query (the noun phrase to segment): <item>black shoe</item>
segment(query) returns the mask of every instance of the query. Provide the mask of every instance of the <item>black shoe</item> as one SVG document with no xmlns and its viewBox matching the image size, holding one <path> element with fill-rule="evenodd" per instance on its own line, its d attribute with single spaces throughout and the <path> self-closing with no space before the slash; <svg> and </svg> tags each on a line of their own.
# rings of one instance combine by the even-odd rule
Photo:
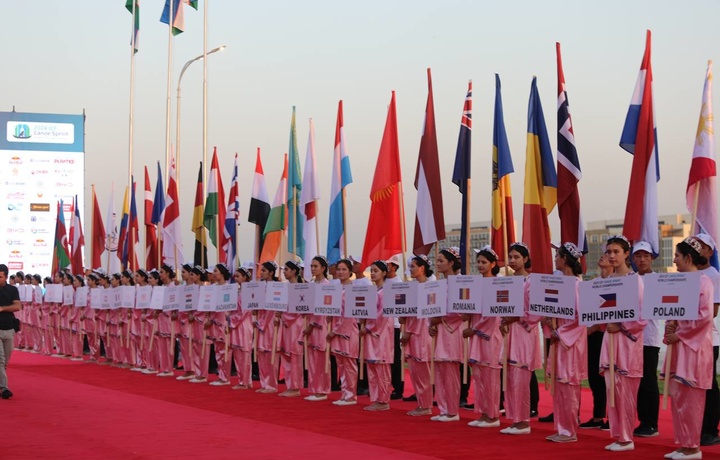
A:
<svg viewBox="0 0 720 460">
<path fill-rule="evenodd" d="M 467 404 L 467 399 L 465 398 L 461 398 L 460 401 L 460 407 L 465 406 L 463 405 Z"/>
<path fill-rule="evenodd" d="M 0 397 L 2 397 L 2 399 L 10 399 L 13 395 L 13 394 L 9 389 L 5 389 L 0 393 Z"/>
<path fill-rule="evenodd" d="M 703 446 L 708 446 L 715 445 L 720 443 L 720 437 L 717 436 L 719 435 L 702 434 L 701 439 L 700 445 Z M 3 391 L 3 398 L 5 398 L 5 394 Z"/>
<path fill-rule="evenodd" d="M 658 429 L 653 427 L 642 425 L 638 427 L 633 432 L 634 436 L 643 437 L 654 437 L 659 435 Z"/>
<path fill-rule="evenodd" d="M 403 399 L 403 395 L 401 393 L 397 393 L 393 392 L 390 397 L 391 400 L 396 400 Z"/>
<path fill-rule="evenodd" d="M 474 404 L 470 404 L 466 403 L 466 404 L 461 405 L 462 408 L 466 410 L 474 410 Z"/>
<path fill-rule="evenodd" d="M 362 389 L 358 389 L 356 393 L 357 396 L 368 396 L 369 394 L 369 390 L 368 388 L 364 388 Z"/>
<path fill-rule="evenodd" d="M 610 429 L 609 420 L 608 420 L 604 422 L 600 428 L 603 431 L 610 431 Z"/>
<path fill-rule="evenodd" d="M 433 401 L 433 405 L 434 407 L 438 407 L 438 405 L 437 401 Z"/>
<path fill-rule="evenodd" d="M 530 415 L 531 418 L 537 417 L 538 415 L 538 411 L 536 410 L 531 410 Z"/>
<path fill-rule="evenodd" d="M 605 423 L 602 419 L 598 420 L 592 418 L 585 422 L 580 424 L 578 428 L 587 429 L 601 429 Z"/>
<path fill-rule="evenodd" d="M 407 397 L 403 397 L 402 400 L 406 402 L 412 402 L 417 401 L 417 398 L 415 394 L 413 394 Z"/>
<path fill-rule="evenodd" d="M 338 385 L 332 385 L 330 390 L 334 392 L 341 391 L 341 387 Z"/>
<path fill-rule="evenodd" d="M 257 374 L 252 374 L 251 378 L 252 378 L 253 381 L 259 381 L 260 379 L 259 375 Z"/>
<path fill-rule="evenodd" d="M 539 417 L 538 421 L 544 423 L 553 423 L 554 421 L 554 417 L 553 413 L 543 417 Z"/>
</svg>

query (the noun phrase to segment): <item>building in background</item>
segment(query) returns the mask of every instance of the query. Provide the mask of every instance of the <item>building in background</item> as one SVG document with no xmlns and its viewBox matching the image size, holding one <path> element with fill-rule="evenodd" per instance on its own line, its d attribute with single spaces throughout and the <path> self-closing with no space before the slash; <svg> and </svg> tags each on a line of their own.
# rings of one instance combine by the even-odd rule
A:
<svg viewBox="0 0 720 460">
<path fill-rule="evenodd" d="M 481 222 L 470 222 L 468 253 L 467 256 L 470 262 L 469 267 L 472 271 L 468 274 L 478 274 L 475 262 L 475 256 L 474 249 L 478 249 L 486 245 L 490 244 L 490 221 L 485 221 Z M 427 256 L 431 260 L 433 268 L 435 267 L 435 258 L 437 250 L 448 247 L 460 247 L 460 223 L 446 226 L 446 238 L 440 242 L 439 240 Z"/>
</svg>

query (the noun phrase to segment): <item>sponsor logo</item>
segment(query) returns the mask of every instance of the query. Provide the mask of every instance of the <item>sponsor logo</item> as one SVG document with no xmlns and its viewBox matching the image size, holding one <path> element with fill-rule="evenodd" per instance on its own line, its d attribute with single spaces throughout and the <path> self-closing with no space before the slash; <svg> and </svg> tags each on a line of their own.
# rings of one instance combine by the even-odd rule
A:
<svg viewBox="0 0 720 460">
<path fill-rule="evenodd" d="M 57 176 L 64 177 L 68 177 L 76 172 L 75 171 L 74 169 L 64 168 L 55 168 L 53 173 Z"/>
<path fill-rule="evenodd" d="M 68 164 L 72 165 L 75 164 L 75 160 L 73 159 L 55 159 L 54 162 L 54 164 Z"/>
<path fill-rule="evenodd" d="M 13 228 L 11 227 L 6 229 L 6 233 L 11 234 L 21 234 L 25 232 L 24 228 Z"/>
<path fill-rule="evenodd" d="M 49 212 L 50 210 L 50 204 L 48 203 L 30 203 L 30 211 L 33 212 Z"/>
<path fill-rule="evenodd" d="M 69 188 L 73 187 L 74 184 L 71 182 L 56 182 L 55 185 L 55 187 L 60 188 Z"/>
<path fill-rule="evenodd" d="M 50 220 L 49 216 L 37 215 L 33 215 L 30 217 L 30 221 L 34 223 L 37 222 L 46 222 Z"/>
<path fill-rule="evenodd" d="M 22 257 L 22 255 L 21 251 L 17 250 L 11 250 L 8 256 L 9 259 L 21 259 Z"/>
<path fill-rule="evenodd" d="M 5 243 L 9 246 L 18 245 L 22 245 L 22 241 L 20 240 L 8 239 Z"/>
<path fill-rule="evenodd" d="M 21 218 L 17 215 L 12 215 L 10 219 L 12 223 L 18 223 L 20 219 Z"/>
<path fill-rule="evenodd" d="M 13 261 L 12 261 L 7 264 L 9 269 L 12 270 L 22 270 L 24 269 L 24 265 L 23 262 Z"/>
<path fill-rule="evenodd" d="M 9 159 L 9 164 L 11 164 L 18 165 L 23 163 L 22 158 L 18 156 L 14 156 Z"/>
<path fill-rule="evenodd" d="M 7 186 L 14 187 L 24 187 L 26 186 L 26 182 L 22 181 L 5 181 L 5 185 Z"/>
<path fill-rule="evenodd" d="M 49 230 L 45 228 L 35 228 L 31 229 L 31 231 L 32 234 L 48 234 L 49 232 Z"/>
<path fill-rule="evenodd" d="M 48 268 L 50 264 L 46 263 L 37 263 L 35 262 L 31 264 L 31 267 L 34 269 Z"/>
<path fill-rule="evenodd" d="M 23 208 L 22 203 L 8 203 L 7 206 L 8 211 L 19 211 Z"/>
<path fill-rule="evenodd" d="M 6 199 L 9 200 L 22 200 L 26 197 L 24 192 L 11 192 L 6 195 Z"/>
<path fill-rule="evenodd" d="M 607 294 L 600 294 L 600 296 L 603 300 L 603 301 L 600 306 L 600 308 L 606 308 L 617 307 L 617 302 L 616 293 L 609 293 Z"/>
<path fill-rule="evenodd" d="M 46 247 L 48 242 L 42 239 L 38 238 L 38 240 L 37 238 L 33 244 L 33 245 L 37 247 Z"/>
<path fill-rule="evenodd" d="M 34 122 L 19 122 L 7 121 L 7 142 L 14 142 L 50 143 L 57 144 L 72 144 L 75 142 L 74 135 L 74 130 L 75 126 L 71 123 L 56 123 Z"/>
<path fill-rule="evenodd" d="M 30 161 L 32 163 L 39 163 L 43 164 L 46 163 L 50 163 L 50 159 L 48 158 L 34 158 L 36 159 L 31 158 Z"/>
<path fill-rule="evenodd" d="M 19 171 L 18 168 L 14 167 L 13 169 L 12 167 L 11 173 L 13 176 L 17 176 L 19 175 Z"/>
<path fill-rule="evenodd" d="M 45 175 L 49 174 L 49 170 L 47 169 L 34 169 L 31 171 L 31 175 Z"/>
</svg>

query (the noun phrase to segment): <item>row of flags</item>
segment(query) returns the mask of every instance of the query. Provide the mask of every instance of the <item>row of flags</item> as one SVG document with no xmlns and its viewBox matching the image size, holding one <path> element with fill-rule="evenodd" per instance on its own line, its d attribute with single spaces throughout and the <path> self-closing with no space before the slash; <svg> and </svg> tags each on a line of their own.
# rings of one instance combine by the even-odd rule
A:
<svg viewBox="0 0 720 460">
<path fill-rule="evenodd" d="M 557 164 L 554 159 L 535 77 L 532 81 L 528 109 L 522 239 L 530 248 L 535 273 L 551 273 L 553 269 L 548 215 L 558 205 L 562 242 L 573 242 L 586 253 L 587 245 L 581 211 L 578 184 L 582 176 L 570 112 L 560 48 L 557 43 Z M 273 201 L 269 200 L 259 148 L 257 154 L 248 221 L 257 226 L 256 261 L 276 260 L 285 240 L 287 253 L 307 261 L 319 253 L 317 201 L 320 197 L 316 169 L 314 126 L 310 119 L 304 177 L 300 166 L 295 110 L 293 106 L 288 152 L 285 156 L 282 176 Z M 658 254 L 657 189 L 659 166 L 652 91 L 651 34 L 648 30 L 645 52 L 619 145 L 634 156 L 623 232 L 631 241 L 646 240 Z M 370 194 L 371 206 L 361 261 L 366 263 L 406 253 L 405 215 L 398 138 L 396 99 L 392 93 Z M 237 263 L 236 229 L 239 221 L 239 195 L 237 154 L 235 158 L 230 191 L 226 199 L 215 149 L 208 180 L 207 196 L 203 197 L 203 171 L 201 163 L 191 230 L 195 233 L 195 263 L 207 265 L 206 230 L 218 252 L 218 262 Z M 414 184 L 417 194 L 413 249 L 414 254 L 428 254 L 435 242 L 445 239 L 445 228 L 431 74 L 428 68 L 428 95 Z M 710 62 L 706 74 L 703 101 L 687 188 L 687 205 L 697 223 L 694 232 L 706 232 L 717 241 L 717 208 L 712 111 L 712 70 Z M 146 268 L 157 267 L 161 260 L 177 266 L 183 253 L 175 162 L 171 154 L 168 188 L 164 191 L 159 163 L 155 195 L 150 188 L 150 179 L 145 169 L 145 214 Z M 500 76 L 496 75 L 492 162 L 492 246 L 504 265 L 508 245 L 516 240 L 510 178 L 514 171 L 503 116 Z M 343 120 L 342 100 L 338 106 L 332 174 L 327 246 L 325 251 L 331 264 L 348 254 L 345 241 L 345 189 L 352 181 Z M 118 234 L 117 257 L 123 267 L 136 269 L 140 263 L 137 254 L 139 234 L 134 181 L 125 194 L 119 232 L 109 210 L 105 228 L 93 188 L 93 266 L 103 266 L 101 258 L 110 234 Z M 468 259 L 472 108 L 472 85 L 470 81 L 464 104 L 452 178 L 462 197 L 461 253 Z M 82 266 L 80 249 L 84 243 L 76 204 L 70 232 L 70 248 L 65 233 L 65 223 L 60 202 L 56 230 L 56 254 L 53 267 Z"/>
</svg>

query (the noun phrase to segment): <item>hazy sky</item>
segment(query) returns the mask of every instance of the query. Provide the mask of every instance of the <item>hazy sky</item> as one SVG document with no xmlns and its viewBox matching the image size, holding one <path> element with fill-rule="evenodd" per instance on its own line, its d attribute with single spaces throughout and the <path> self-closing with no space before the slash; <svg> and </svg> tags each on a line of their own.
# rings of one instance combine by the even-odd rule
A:
<svg viewBox="0 0 720 460">
<path fill-rule="evenodd" d="M 646 28 L 653 30 L 653 71 L 661 173 L 659 213 L 685 212 L 684 193 L 700 107 L 702 89 L 707 60 L 717 57 L 720 1 L 700 0 L 683 4 L 663 0 L 588 2 L 534 1 L 495 2 L 410 0 L 350 2 L 315 0 L 304 2 L 257 2 L 209 0 L 209 49 L 225 43 L 227 50 L 209 58 L 209 153 L 217 146 L 226 189 L 229 185 L 235 151 L 240 156 L 241 259 L 251 259 L 254 227 L 246 222 L 256 148 L 261 147 L 270 198 L 274 197 L 288 143 L 292 105 L 297 106 L 298 143 L 303 167 L 309 118 L 314 118 L 321 193 L 320 210 L 321 248 L 325 248 L 334 132 L 338 99 L 344 99 L 347 142 L 355 182 L 348 189 L 349 252 L 361 254 L 370 203 L 368 195 L 392 89 L 397 91 L 398 117 L 410 249 L 416 192 L 412 187 L 427 94 L 426 67 L 432 67 L 446 223 L 458 223 L 460 218 L 460 195 L 450 181 L 467 79 L 474 79 L 472 221 L 490 220 L 491 163 L 494 72 L 502 78 L 505 119 L 516 173 L 512 177 L 516 221 L 521 224 L 527 104 L 532 76 L 536 74 L 553 147 L 556 143 L 556 76 L 555 41 L 561 41 L 567 84 L 583 178 L 579 188 L 585 220 L 623 218 L 632 157 L 617 146 L 643 53 Z M 55 113 L 86 113 L 86 224 L 90 217 L 90 185 L 94 183 L 104 213 L 111 181 L 115 181 L 118 212 L 127 176 L 130 38 L 131 16 L 124 8 L 125 0 L 31 1 L 3 2 L 0 19 L 5 44 L 0 51 L 0 110 Z M 150 165 L 154 187 L 154 162 L 164 160 L 167 51 L 167 27 L 159 22 L 164 0 L 142 0 L 140 50 L 136 59 L 135 145 L 134 174 L 142 190 L 143 165 Z M 181 207 L 187 260 L 192 256 L 191 216 L 198 163 L 202 158 L 202 62 L 196 62 L 183 79 L 182 132 L 180 165 Z M 202 0 L 200 12 L 185 7 L 186 31 L 174 40 L 173 106 L 179 70 L 186 61 L 202 53 Z M 551 224 L 557 233 L 557 212 L 552 212 Z"/>
</svg>

